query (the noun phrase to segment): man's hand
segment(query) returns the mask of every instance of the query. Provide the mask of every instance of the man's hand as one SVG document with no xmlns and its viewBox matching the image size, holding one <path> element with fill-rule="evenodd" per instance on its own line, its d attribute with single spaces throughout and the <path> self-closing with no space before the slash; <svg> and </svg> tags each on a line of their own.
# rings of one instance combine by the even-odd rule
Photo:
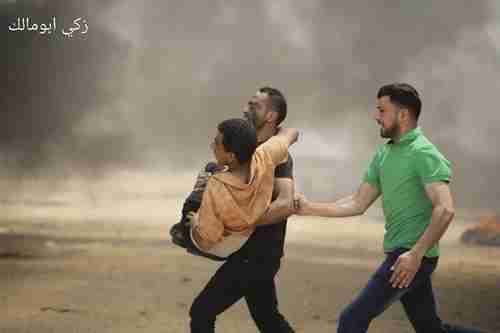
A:
<svg viewBox="0 0 500 333">
<path fill-rule="evenodd" d="M 407 251 L 400 255 L 395 263 L 391 268 L 393 272 L 390 279 L 390 284 L 391 282 L 393 288 L 407 288 L 413 280 L 421 265 L 422 257 L 419 256 L 412 251 Z"/>
<path fill-rule="evenodd" d="M 294 202 L 293 200 L 294 210 L 294 214 L 303 216 L 308 214 L 306 213 L 307 207 L 309 202 L 303 193 L 295 193 Z"/>
</svg>

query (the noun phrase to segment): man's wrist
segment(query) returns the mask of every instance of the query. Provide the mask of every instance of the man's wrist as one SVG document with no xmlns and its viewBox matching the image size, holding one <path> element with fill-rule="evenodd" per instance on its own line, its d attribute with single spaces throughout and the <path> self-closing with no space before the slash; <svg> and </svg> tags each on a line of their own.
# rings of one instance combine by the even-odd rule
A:
<svg viewBox="0 0 500 333">
<path fill-rule="evenodd" d="M 310 202 L 308 202 L 304 204 L 302 210 L 302 215 L 306 216 L 310 216 L 313 215 L 313 210 L 310 204 Z"/>
<path fill-rule="evenodd" d="M 421 246 L 415 245 L 410 251 L 420 260 L 422 260 L 425 255 L 426 251 Z"/>
</svg>

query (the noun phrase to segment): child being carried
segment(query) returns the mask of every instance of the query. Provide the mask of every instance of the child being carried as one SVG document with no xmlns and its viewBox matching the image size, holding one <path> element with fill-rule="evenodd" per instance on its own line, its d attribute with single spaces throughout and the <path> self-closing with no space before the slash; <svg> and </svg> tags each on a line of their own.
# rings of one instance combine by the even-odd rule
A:
<svg viewBox="0 0 500 333">
<path fill-rule="evenodd" d="M 273 191 L 274 175 L 275 167 L 287 160 L 289 146 L 297 141 L 298 131 L 294 129 L 280 129 L 277 134 L 258 146 L 255 128 L 248 122 L 242 119 L 229 119 L 219 124 L 217 133 L 211 145 L 218 164 L 209 163 L 198 177 L 194 190 L 186 200 L 183 208 L 181 221 L 172 227 L 170 232 L 174 243 L 186 248 L 189 252 L 222 261 L 240 248 L 250 236 L 269 207 Z"/>
</svg>

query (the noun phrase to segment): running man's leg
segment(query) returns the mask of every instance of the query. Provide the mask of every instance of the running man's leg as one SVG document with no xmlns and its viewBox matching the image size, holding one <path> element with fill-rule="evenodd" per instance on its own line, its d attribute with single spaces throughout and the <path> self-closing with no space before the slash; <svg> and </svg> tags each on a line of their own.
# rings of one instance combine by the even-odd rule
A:
<svg viewBox="0 0 500 333">
<path fill-rule="evenodd" d="M 429 278 L 413 288 L 401 298 L 404 309 L 408 317 L 414 328 L 416 333 L 431 333 L 435 332 L 458 333 L 481 333 L 481 332 L 473 329 L 447 324 L 443 324 L 437 313 L 437 308 L 435 300 L 430 275 Z"/>
<path fill-rule="evenodd" d="M 245 293 L 245 297 L 250 313 L 260 332 L 265 333 L 293 333 L 294 331 L 283 315 L 279 312 L 274 277 L 279 269 L 280 261 L 275 262 L 261 264 L 257 269 L 260 270 L 259 274 L 251 281 Z"/>
<path fill-rule="evenodd" d="M 435 267 L 436 261 L 422 264 L 421 268 L 408 288 L 401 289 L 392 287 L 390 280 L 392 273 L 391 267 L 392 267 L 401 253 L 408 251 L 405 249 L 399 249 L 387 255 L 385 260 L 369 281 L 367 285 L 353 302 L 343 310 L 339 319 L 338 333 L 363 333 L 367 331 L 372 320 L 384 311 L 395 301 L 399 299 L 406 293 L 429 277 Z"/>
<path fill-rule="evenodd" d="M 415 330 L 416 333 L 440 333 L 444 332 L 441 320 L 438 315 L 436 304 L 432 288 L 431 277 L 432 270 L 430 271 L 427 278 L 422 279 L 419 284 L 414 285 L 414 287 L 401 297 L 401 302 L 406 314 Z M 429 259 L 423 258 L 422 269 L 433 270 L 431 265 L 426 265 L 426 261 L 432 260 L 436 261 L 433 266 L 435 267 L 437 263 L 437 259 Z"/>
<path fill-rule="evenodd" d="M 192 333 L 210 333 L 214 332 L 215 326 L 215 321 L 217 316 L 243 297 L 246 285 L 242 271 L 242 263 L 238 261 L 229 259 L 221 266 L 196 298 L 191 306 L 190 313 L 191 320 L 190 325 Z"/>
</svg>

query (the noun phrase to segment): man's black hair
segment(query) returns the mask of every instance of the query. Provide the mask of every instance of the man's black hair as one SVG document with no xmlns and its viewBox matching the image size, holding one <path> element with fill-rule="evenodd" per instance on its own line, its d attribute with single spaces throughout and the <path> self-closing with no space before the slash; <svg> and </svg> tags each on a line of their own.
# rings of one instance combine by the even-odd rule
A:
<svg viewBox="0 0 500 333">
<path fill-rule="evenodd" d="M 250 160 L 257 147 L 257 137 L 255 128 L 249 124 L 246 120 L 235 118 L 233 119 L 229 119 L 222 122 L 218 125 L 218 130 L 223 136 L 223 140 L 222 144 L 224 145 L 226 151 L 234 153 L 239 163 L 244 163 Z"/>
<path fill-rule="evenodd" d="M 283 94 L 278 90 L 274 88 L 266 86 L 259 89 L 259 93 L 266 93 L 270 99 L 271 107 L 274 111 L 278 113 L 277 126 L 286 118 L 287 114 L 287 103 L 285 98 Z"/>
<path fill-rule="evenodd" d="M 407 108 L 413 115 L 417 122 L 420 115 L 422 105 L 419 94 L 416 89 L 412 86 L 406 83 L 394 83 L 385 85 L 380 88 L 377 94 L 377 98 L 380 98 L 384 96 L 388 96 L 392 103 L 396 104 L 401 107 Z"/>
</svg>

